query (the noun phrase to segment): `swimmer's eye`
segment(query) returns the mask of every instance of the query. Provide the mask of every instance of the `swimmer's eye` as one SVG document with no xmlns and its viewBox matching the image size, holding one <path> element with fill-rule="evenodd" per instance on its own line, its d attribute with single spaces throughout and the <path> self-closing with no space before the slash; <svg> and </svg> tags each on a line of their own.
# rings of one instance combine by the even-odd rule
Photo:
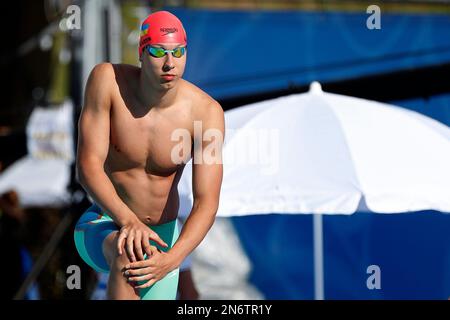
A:
<svg viewBox="0 0 450 320">
<path fill-rule="evenodd" d="M 164 57 L 167 53 L 171 53 L 174 57 L 179 58 L 180 58 L 185 54 L 186 48 L 187 47 L 178 47 L 172 50 L 168 50 L 160 47 L 147 46 L 146 49 L 151 56 L 158 58 Z"/>
<path fill-rule="evenodd" d="M 185 47 L 179 47 L 175 48 L 172 52 L 172 55 L 177 58 L 178 58 L 182 57 L 185 53 Z"/>
<path fill-rule="evenodd" d="M 165 49 L 158 47 L 147 46 L 146 48 L 149 54 L 154 57 L 160 58 L 166 55 Z"/>
</svg>

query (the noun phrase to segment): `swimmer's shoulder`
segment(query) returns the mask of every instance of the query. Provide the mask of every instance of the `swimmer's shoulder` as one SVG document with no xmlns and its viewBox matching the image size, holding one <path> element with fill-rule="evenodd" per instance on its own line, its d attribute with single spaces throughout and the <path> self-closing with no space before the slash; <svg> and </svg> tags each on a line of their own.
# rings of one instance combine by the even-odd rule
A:
<svg viewBox="0 0 450 320">
<path fill-rule="evenodd" d="M 141 70 L 141 68 L 134 65 L 126 64 L 112 64 L 112 66 L 115 72 L 116 76 L 123 76 L 126 78 L 133 77 L 138 78 Z"/>
<path fill-rule="evenodd" d="M 114 72 L 111 64 L 107 63 L 100 63 L 95 66 L 91 71 L 86 83 L 84 99 L 83 110 L 102 110 L 107 111 L 110 107 L 111 96 L 112 90 L 112 84 L 111 82 L 114 77 Z"/>
<path fill-rule="evenodd" d="M 109 100 L 115 86 L 115 71 L 113 65 L 110 63 L 100 63 L 95 65 L 91 71 L 86 85 L 86 95 L 89 94 L 97 100 Z"/>
<path fill-rule="evenodd" d="M 204 91 L 200 88 L 190 82 L 186 80 L 182 79 L 182 83 L 184 90 L 185 97 L 191 101 L 192 109 L 193 114 L 195 119 L 200 119 L 211 116 L 223 117 L 223 110 L 219 102 L 217 101 Z"/>
<path fill-rule="evenodd" d="M 113 64 L 108 62 L 104 62 L 96 65 L 92 70 L 90 75 L 90 79 L 103 82 L 107 85 L 114 85 L 121 81 L 122 79 L 126 79 L 130 77 L 139 77 L 140 68 L 132 65 L 124 64 Z"/>
<path fill-rule="evenodd" d="M 135 87 L 139 79 L 140 72 L 140 68 L 132 65 L 124 64 L 115 64 L 104 62 L 96 65 L 91 72 L 89 78 L 87 87 L 92 86 L 92 90 L 99 99 L 111 101 L 109 105 L 114 106 L 114 101 L 120 101 L 118 99 L 123 93 L 128 92 L 134 87 Z"/>
<path fill-rule="evenodd" d="M 91 71 L 88 81 L 99 82 L 103 82 L 106 80 L 110 80 L 114 79 L 115 75 L 113 64 L 104 62 L 105 63 L 100 63 L 94 66 L 94 67 Z"/>
</svg>

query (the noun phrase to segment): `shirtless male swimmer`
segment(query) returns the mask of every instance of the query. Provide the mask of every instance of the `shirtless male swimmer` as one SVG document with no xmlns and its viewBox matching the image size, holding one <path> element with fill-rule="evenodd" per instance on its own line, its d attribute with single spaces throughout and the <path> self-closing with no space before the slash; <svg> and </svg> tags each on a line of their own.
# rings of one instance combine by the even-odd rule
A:
<svg viewBox="0 0 450 320">
<path fill-rule="evenodd" d="M 221 106 L 207 94 L 182 78 L 186 62 L 187 44 L 185 31 L 179 19 L 168 11 L 159 11 L 148 16 L 142 24 L 139 44 L 140 68 L 128 65 L 103 63 L 93 69 L 87 82 L 83 107 L 79 121 L 79 136 L 77 156 L 77 172 L 79 181 L 95 202 L 79 219 L 74 234 L 76 247 L 83 260 L 98 272 L 110 272 L 107 291 L 109 299 L 175 299 L 178 281 L 178 268 L 183 260 L 203 239 L 213 224 L 218 207 L 222 175 L 222 148 L 224 132 L 224 115 Z M 193 156 L 193 207 L 180 235 L 176 223 L 179 206 L 178 184 L 185 164 Z M 173 150 L 181 144 L 173 139 L 173 133 L 180 129 L 189 133 L 188 149 L 182 149 L 180 155 L 183 161 L 174 161 Z M 194 122 L 201 122 L 202 132 L 209 130 L 220 133 L 209 139 L 194 137 Z M 214 161 L 195 161 L 210 144 L 215 144 L 215 150 L 212 154 Z"/>
</svg>

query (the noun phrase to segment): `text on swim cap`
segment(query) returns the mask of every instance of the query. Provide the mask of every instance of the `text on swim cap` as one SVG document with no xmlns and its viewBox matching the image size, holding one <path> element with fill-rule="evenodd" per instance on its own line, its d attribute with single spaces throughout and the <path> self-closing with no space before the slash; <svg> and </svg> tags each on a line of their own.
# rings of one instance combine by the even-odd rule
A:
<svg viewBox="0 0 450 320">
<path fill-rule="evenodd" d="M 176 28 L 160 28 L 161 33 L 162 32 L 166 32 L 166 34 L 177 32 L 178 32 L 178 29 Z"/>
</svg>

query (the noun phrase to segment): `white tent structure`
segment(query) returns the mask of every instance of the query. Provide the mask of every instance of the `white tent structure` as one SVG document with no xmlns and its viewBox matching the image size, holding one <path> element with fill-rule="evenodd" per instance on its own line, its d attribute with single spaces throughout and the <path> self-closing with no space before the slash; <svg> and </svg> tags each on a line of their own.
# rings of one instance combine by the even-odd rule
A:
<svg viewBox="0 0 450 320">
<path fill-rule="evenodd" d="M 314 214 L 314 241 L 315 293 L 316 299 L 324 299 L 321 214 L 352 214 L 358 211 L 385 213 L 399 213 L 424 210 L 450 211 L 450 129 L 439 122 L 415 112 L 390 105 L 362 99 L 322 92 L 319 83 L 313 83 L 308 93 L 291 95 L 234 109 L 225 113 L 226 135 L 224 150 L 224 175 L 218 212 L 219 217 L 272 213 L 295 214 Z M 180 182 L 179 189 L 181 197 L 192 201 L 191 186 L 191 170 L 189 162 Z M 189 206 L 190 202 L 185 200 L 184 207 Z"/>
</svg>

